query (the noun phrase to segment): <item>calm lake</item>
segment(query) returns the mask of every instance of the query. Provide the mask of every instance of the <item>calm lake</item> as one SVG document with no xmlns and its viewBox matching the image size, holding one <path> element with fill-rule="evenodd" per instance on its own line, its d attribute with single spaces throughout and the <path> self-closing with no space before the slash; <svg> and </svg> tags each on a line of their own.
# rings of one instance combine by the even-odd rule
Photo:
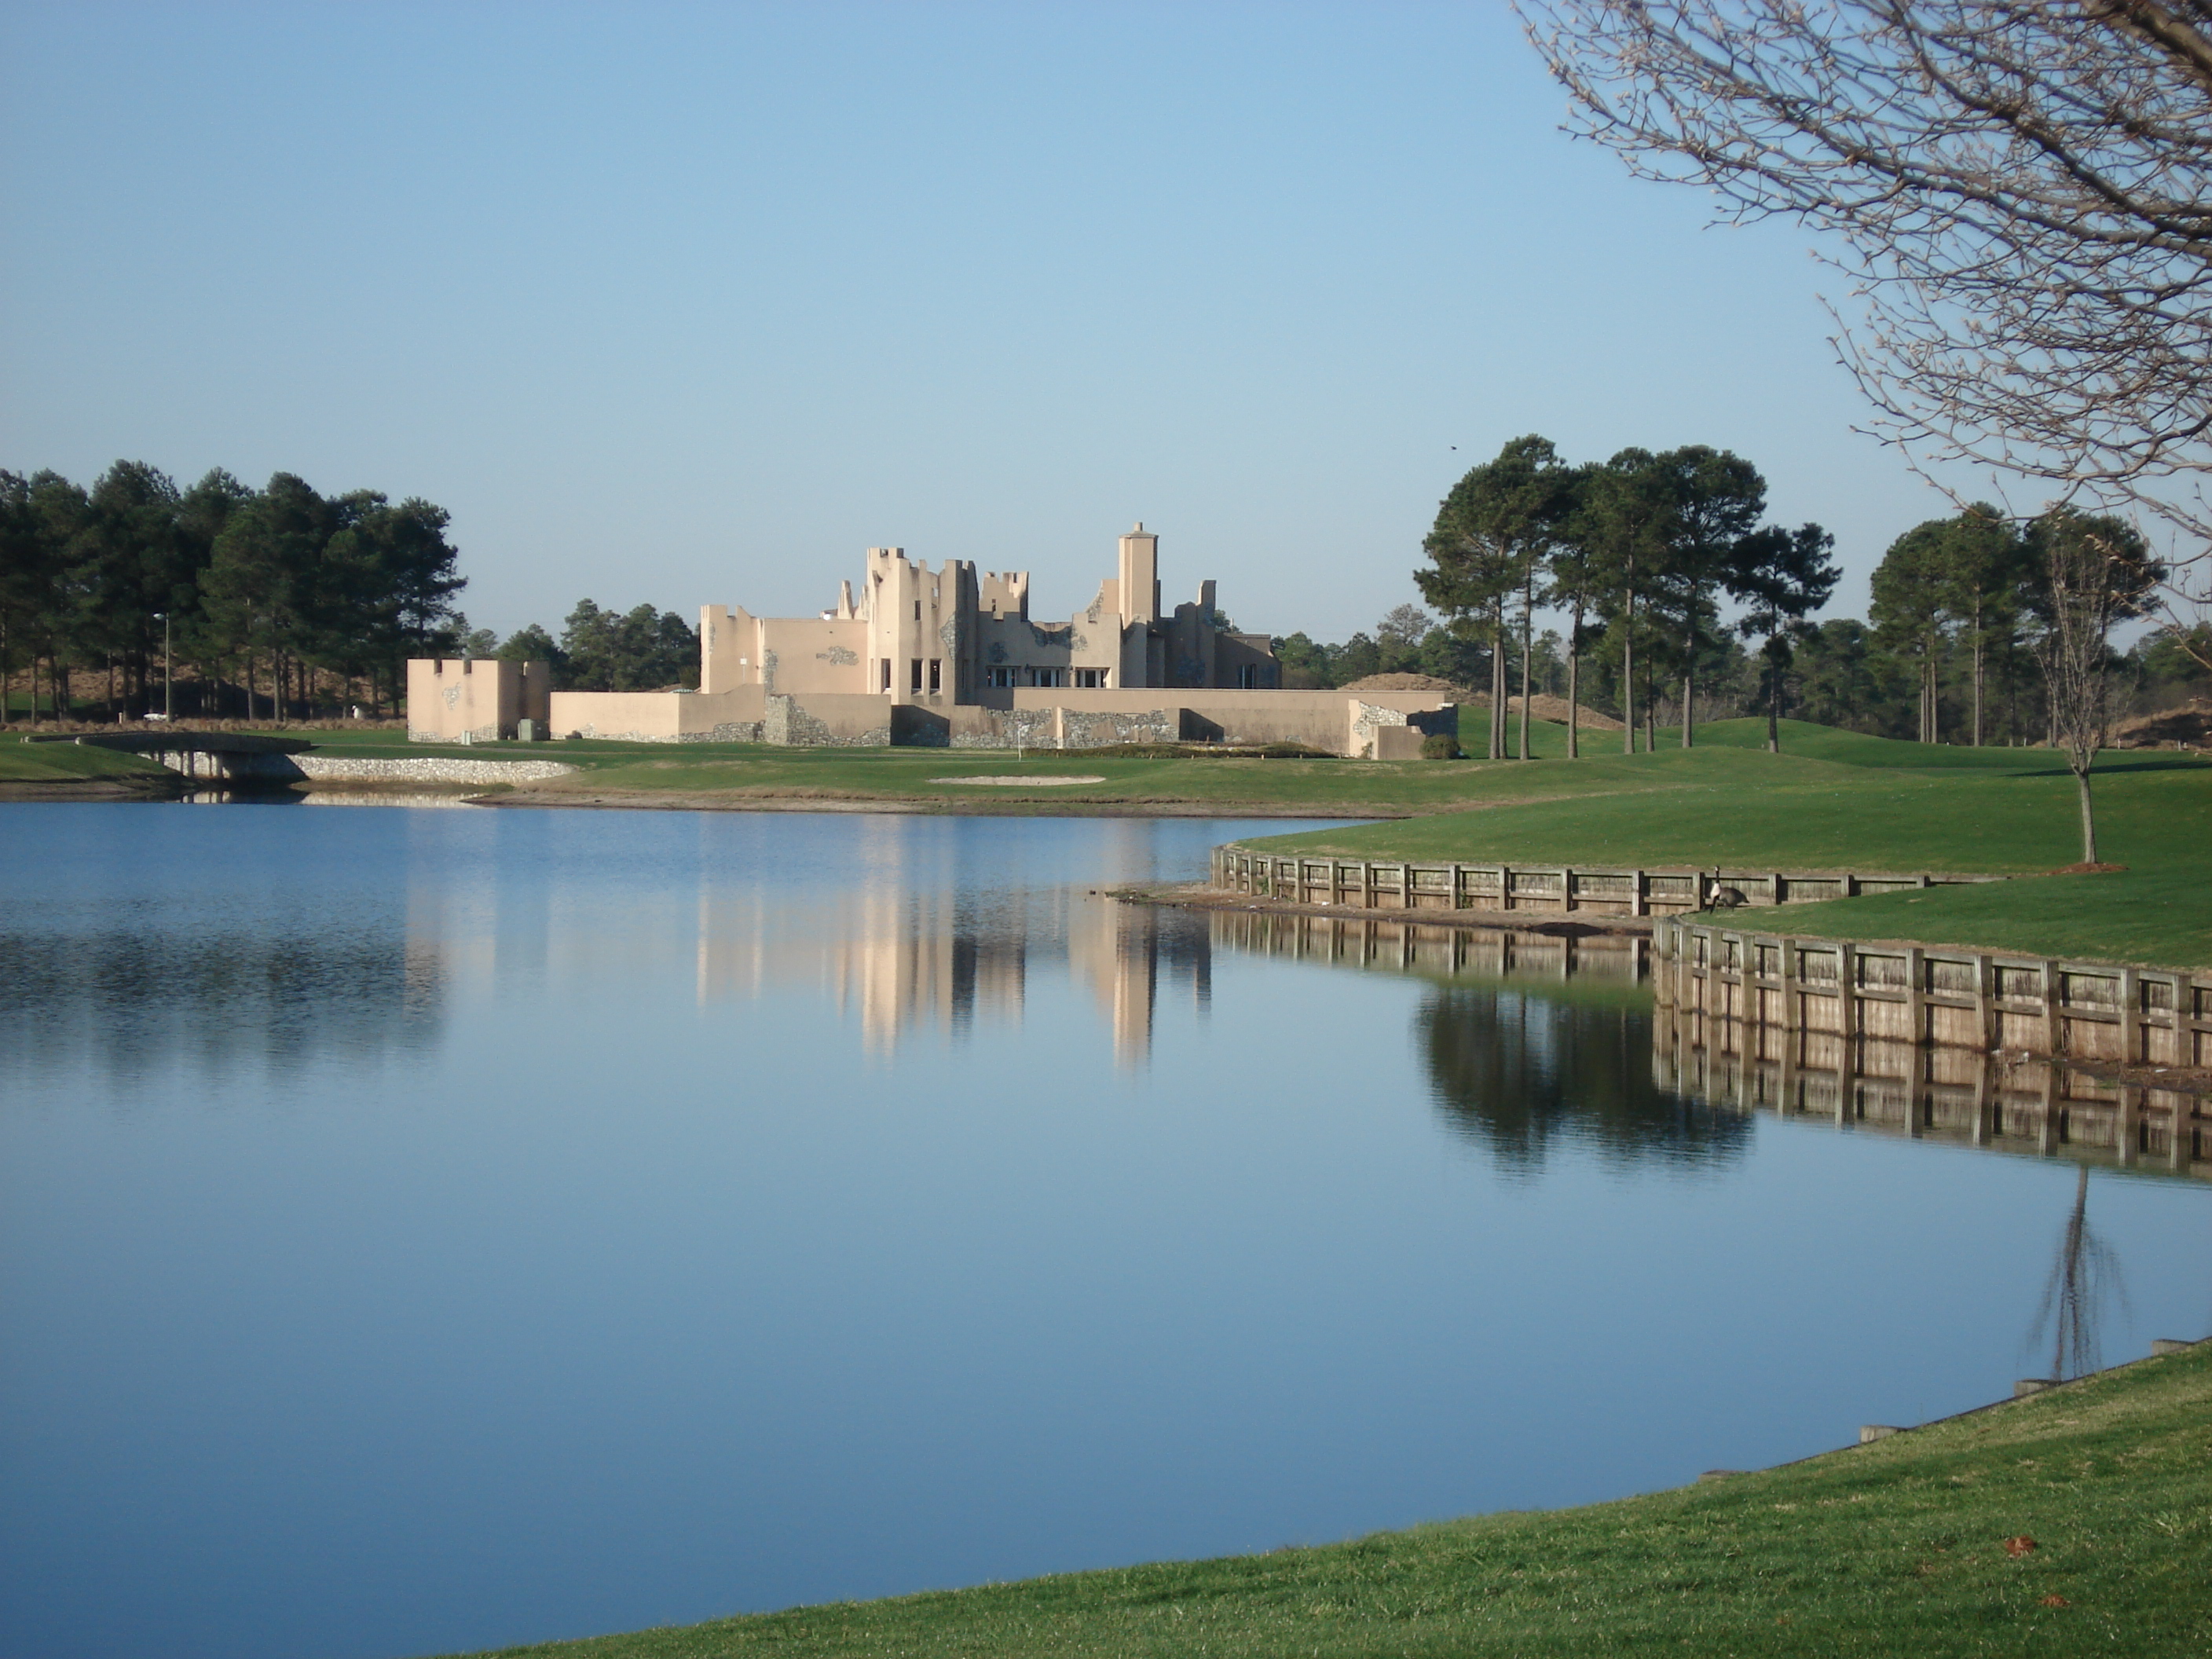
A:
<svg viewBox="0 0 2212 1659">
<path fill-rule="evenodd" d="M 1166 1557 L 1262 1550 L 1486 1510 L 1577 1504 L 1802 1455 L 1997 1397 L 2050 1365 L 2037 1317 L 2077 1181 L 2075 1164 L 1735 1114 L 1654 1086 L 1649 995 L 1615 973 L 1506 981 L 1312 960 L 1267 947 L 1249 918 L 1121 907 L 1092 888 L 1201 875 L 1212 842 L 1285 824 L 828 815 L 88 805 L 0 806 L 0 1650 L 11 1656 L 390 1658 Z M 2087 1208 L 2124 1289 L 2103 1306 L 2108 1363 L 2212 1323 L 2212 1193 L 2200 1179 L 2098 1170 Z"/>
</svg>

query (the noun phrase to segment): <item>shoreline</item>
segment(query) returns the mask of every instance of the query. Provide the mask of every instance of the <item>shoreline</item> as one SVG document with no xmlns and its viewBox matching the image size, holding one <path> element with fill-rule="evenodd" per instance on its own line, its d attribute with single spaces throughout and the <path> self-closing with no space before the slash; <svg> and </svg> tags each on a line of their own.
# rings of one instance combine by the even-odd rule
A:
<svg viewBox="0 0 2212 1659">
<path fill-rule="evenodd" d="M 468 804 L 489 807 L 715 811 L 879 812 L 908 815 L 1162 817 L 1365 822 L 1394 821 L 1420 815 L 1403 808 L 1355 804 L 1334 811 L 1321 805 L 1274 802 L 1203 801 L 1185 798 L 1052 797 L 1009 799 L 984 797 L 883 796 L 794 793 L 744 794 L 718 792 L 604 790 L 587 793 L 520 789 L 467 795 Z"/>
</svg>

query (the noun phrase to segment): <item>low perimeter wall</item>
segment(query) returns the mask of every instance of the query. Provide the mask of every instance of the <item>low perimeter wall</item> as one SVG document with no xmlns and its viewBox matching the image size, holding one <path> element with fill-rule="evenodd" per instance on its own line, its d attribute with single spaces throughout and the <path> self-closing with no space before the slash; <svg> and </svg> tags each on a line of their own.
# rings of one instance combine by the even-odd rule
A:
<svg viewBox="0 0 2212 1659">
<path fill-rule="evenodd" d="M 1653 986 L 1661 1012 L 1661 1059 L 1680 1073 L 1685 1092 L 1727 1095 L 1784 1112 L 1833 1111 L 1840 1120 L 1893 1120 L 1909 1132 L 1954 1129 L 1979 1144 L 2006 1134 L 2006 1110 L 2032 1124 L 2039 1139 L 2109 1147 L 2124 1163 L 2146 1154 L 2187 1170 L 2202 1163 L 2207 1131 L 2201 1096 L 2180 1087 L 2161 1088 L 2142 1074 L 2110 1076 L 2112 1067 L 2212 1069 L 2212 975 L 1928 946 L 1820 940 L 1675 920 L 1653 928 Z M 2069 1060 L 2103 1066 L 2103 1074 L 2068 1066 Z"/>
<path fill-rule="evenodd" d="M 484 784 L 544 781 L 575 773 L 581 769 L 566 763 L 530 760 L 485 760 L 440 757 L 375 758 L 300 753 L 231 751 L 193 749 L 143 750 L 149 757 L 186 777 L 213 782 L 239 780 L 259 781 L 401 781 Z"/>
<path fill-rule="evenodd" d="M 1234 891 L 1307 903 L 1352 905 L 1372 909 L 1469 909 L 1627 915 L 1670 915 L 1699 909 L 1700 887 L 1733 889 L 1748 907 L 1766 907 L 2002 878 L 1977 875 L 1650 868 L 1619 868 L 1446 861 L 1385 861 L 1277 854 L 1230 842 L 1212 849 L 1212 884 Z"/>
<path fill-rule="evenodd" d="M 866 693 L 774 693 L 755 684 L 724 692 L 551 692 L 548 722 L 552 734 L 651 742 L 757 742 L 785 746 L 901 746 L 991 749 L 1081 749 L 1129 743 L 1207 742 L 1241 746 L 1292 742 L 1330 753 L 1378 758 L 1417 758 L 1424 735 L 1456 730 L 1457 708 L 1429 693 L 1363 693 L 1158 689 L 1124 690 L 1032 688 L 986 690 L 978 702 L 908 702 Z"/>
</svg>

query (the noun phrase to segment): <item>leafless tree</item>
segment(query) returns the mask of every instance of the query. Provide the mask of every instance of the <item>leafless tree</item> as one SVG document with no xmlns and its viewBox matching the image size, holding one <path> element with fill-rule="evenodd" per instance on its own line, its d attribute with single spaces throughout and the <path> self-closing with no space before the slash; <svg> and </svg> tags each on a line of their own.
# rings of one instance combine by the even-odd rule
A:
<svg viewBox="0 0 2212 1659">
<path fill-rule="evenodd" d="M 2142 543 L 2122 520 L 2059 510 L 2036 520 L 2030 544 L 2042 556 L 2045 585 L 2043 625 L 2034 648 L 2046 682 L 2054 743 L 2064 750 L 2079 791 L 2083 864 L 2099 862 L 2089 772 L 2108 735 L 2112 704 L 2111 632 L 2115 621 L 2138 613 L 2143 594 L 2157 580 L 2160 568 L 2145 557 Z"/>
<path fill-rule="evenodd" d="M 1699 184 L 1719 192 L 1729 220 L 1791 216 L 1819 234 L 1821 255 L 1850 278 L 1850 300 L 1838 310 L 1839 353 L 1878 411 L 1875 429 L 1926 466 L 1962 461 L 2058 483 L 2063 499 L 2139 506 L 2171 523 L 2195 555 L 2176 560 L 2170 619 L 2208 601 L 2212 512 L 2203 482 L 2212 464 L 2212 0 L 1522 0 L 1533 40 L 1571 95 L 1578 130 L 1613 149 L 1642 176 Z"/>
</svg>

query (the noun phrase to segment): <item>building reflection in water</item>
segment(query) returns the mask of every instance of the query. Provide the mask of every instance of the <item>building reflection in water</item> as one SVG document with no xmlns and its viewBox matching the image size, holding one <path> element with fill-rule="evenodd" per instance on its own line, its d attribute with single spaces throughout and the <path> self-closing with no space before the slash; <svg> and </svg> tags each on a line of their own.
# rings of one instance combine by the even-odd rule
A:
<svg viewBox="0 0 2212 1659">
<path fill-rule="evenodd" d="M 759 888 L 733 890 L 703 884 L 699 899 L 696 988 L 701 1004 L 813 986 L 858 1016 L 864 1048 L 872 1054 L 890 1055 L 904 1036 L 920 1029 L 959 1036 L 981 1025 L 1018 1024 L 1031 973 L 1065 972 L 1088 990 L 1110 1033 L 1117 1063 L 1137 1066 L 1150 1058 L 1156 1010 L 1162 991 L 1188 997 L 1202 1014 L 1211 1004 L 1211 952 L 1202 917 L 1120 902 L 1088 887 L 975 892 L 944 880 L 906 881 L 915 872 L 878 866 L 855 890 L 796 902 Z"/>
</svg>

